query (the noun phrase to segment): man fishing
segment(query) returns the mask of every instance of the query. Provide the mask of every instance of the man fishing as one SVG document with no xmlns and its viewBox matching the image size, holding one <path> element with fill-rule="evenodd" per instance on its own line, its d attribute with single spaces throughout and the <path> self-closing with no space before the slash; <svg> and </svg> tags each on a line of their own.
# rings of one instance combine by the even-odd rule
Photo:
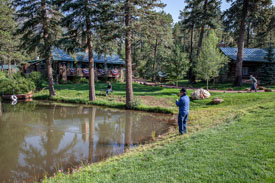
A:
<svg viewBox="0 0 275 183">
<path fill-rule="evenodd" d="M 179 130 L 180 135 L 182 135 L 187 132 L 187 123 L 189 112 L 190 99 L 189 98 L 187 95 L 187 93 L 186 89 L 182 88 L 180 91 L 180 99 L 178 100 L 177 98 L 176 103 L 176 104 L 179 108 L 178 120 Z"/>
</svg>

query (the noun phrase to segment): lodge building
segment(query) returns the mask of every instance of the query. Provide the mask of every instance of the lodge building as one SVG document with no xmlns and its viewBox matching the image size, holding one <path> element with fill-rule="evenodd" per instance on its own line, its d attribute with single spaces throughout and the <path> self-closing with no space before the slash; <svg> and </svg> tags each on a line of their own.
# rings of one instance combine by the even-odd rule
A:
<svg viewBox="0 0 275 183">
<path fill-rule="evenodd" d="M 61 79 L 65 81 L 73 79 L 76 76 L 84 77 L 89 78 L 89 72 L 88 53 L 84 52 L 79 52 L 74 55 L 76 56 L 71 56 L 61 49 L 57 48 L 54 48 L 51 50 L 52 54 L 52 65 L 54 74 L 60 82 Z M 111 56 L 107 54 L 106 58 L 107 70 L 108 74 L 107 75 L 109 79 L 118 79 L 122 81 L 124 80 L 124 69 L 125 61 L 121 59 L 118 55 L 115 54 Z M 23 73 L 28 74 L 34 71 L 37 71 L 46 74 L 47 72 L 46 63 L 44 59 L 39 59 L 30 61 L 23 65 Z M 98 80 L 105 76 L 104 60 L 104 56 L 100 56 L 94 52 L 95 76 Z"/>
<path fill-rule="evenodd" d="M 242 75 L 243 79 L 248 79 L 251 74 L 257 78 L 261 77 L 259 71 L 259 70 L 263 64 L 267 62 L 265 58 L 267 54 L 267 53 L 266 49 L 254 48 L 244 48 L 243 60 L 243 64 Z M 236 67 L 237 54 L 238 50 L 237 48 L 227 47 L 220 47 L 220 49 L 225 56 L 229 57 L 230 61 L 228 65 L 228 72 L 223 76 L 225 80 L 230 81 L 234 80 L 235 73 Z M 275 49 L 273 51 L 275 54 Z"/>
</svg>

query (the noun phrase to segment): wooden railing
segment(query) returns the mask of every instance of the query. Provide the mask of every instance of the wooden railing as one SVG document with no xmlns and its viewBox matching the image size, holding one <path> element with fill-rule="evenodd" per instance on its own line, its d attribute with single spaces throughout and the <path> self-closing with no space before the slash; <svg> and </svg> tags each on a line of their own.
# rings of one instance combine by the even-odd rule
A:
<svg viewBox="0 0 275 183">
<path fill-rule="evenodd" d="M 88 68 L 68 68 L 67 71 L 67 76 L 80 76 L 84 77 L 89 76 L 89 72 Z M 121 70 L 117 69 L 108 69 L 108 77 L 120 77 L 121 74 Z M 95 69 L 95 73 L 98 77 L 102 77 L 106 74 L 105 73 L 104 69 Z"/>
</svg>

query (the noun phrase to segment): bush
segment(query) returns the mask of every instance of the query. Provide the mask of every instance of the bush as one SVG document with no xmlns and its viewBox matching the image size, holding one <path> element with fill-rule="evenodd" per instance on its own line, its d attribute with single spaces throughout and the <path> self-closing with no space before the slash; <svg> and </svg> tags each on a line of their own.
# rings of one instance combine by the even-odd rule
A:
<svg viewBox="0 0 275 183">
<path fill-rule="evenodd" d="M 16 79 L 12 78 L 12 77 L 4 79 L 0 81 L 1 94 L 25 94 L 31 91 L 34 91 L 36 87 L 35 86 L 34 82 L 31 81 L 23 77 L 18 77 L 17 75 Z"/>
<path fill-rule="evenodd" d="M 134 97 L 134 99 L 131 103 L 132 109 L 134 109 L 138 108 L 139 105 L 140 107 L 141 103 L 141 102 L 138 98 Z"/>
<path fill-rule="evenodd" d="M 27 79 L 33 82 L 34 82 L 34 83 L 37 89 L 38 88 L 42 88 L 43 82 L 43 78 L 41 73 L 39 72 L 31 72 L 31 73 L 27 75 Z"/>
<path fill-rule="evenodd" d="M 87 84 L 89 83 L 89 80 L 85 78 L 81 78 L 79 81 L 80 83 Z"/>
<path fill-rule="evenodd" d="M 6 73 L 4 72 L 0 72 L 0 80 L 6 79 Z"/>
<path fill-rule="evenodd" d="M 62 80 L 59 81 L 59 84 L 67 84 L 67 81 L 66 81 L 62 79 Z"/>
<path fill-rule="evenodd" d="M 71 82 L 76 83 L 80 83 L 80 81 L 82 77 L 78 76 L 74 76 L 73 79 L 73 81 Z"/>
</svg>

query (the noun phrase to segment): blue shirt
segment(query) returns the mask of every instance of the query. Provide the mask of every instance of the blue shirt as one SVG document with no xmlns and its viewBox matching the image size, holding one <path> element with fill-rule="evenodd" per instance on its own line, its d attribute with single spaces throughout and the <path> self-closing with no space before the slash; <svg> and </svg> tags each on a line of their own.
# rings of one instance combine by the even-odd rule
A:
<svg viewBox="0 0 275 183">
<path fill-rule="evenodd" d="M 179 113 L 182 114 L 189 114 L 189 110 L 190 100 L 188 96 L 186 95 L 184 95 L 180 97 L 179 101 L 176 101 L 176 104 L 179 108 Z"/>
</svg>

